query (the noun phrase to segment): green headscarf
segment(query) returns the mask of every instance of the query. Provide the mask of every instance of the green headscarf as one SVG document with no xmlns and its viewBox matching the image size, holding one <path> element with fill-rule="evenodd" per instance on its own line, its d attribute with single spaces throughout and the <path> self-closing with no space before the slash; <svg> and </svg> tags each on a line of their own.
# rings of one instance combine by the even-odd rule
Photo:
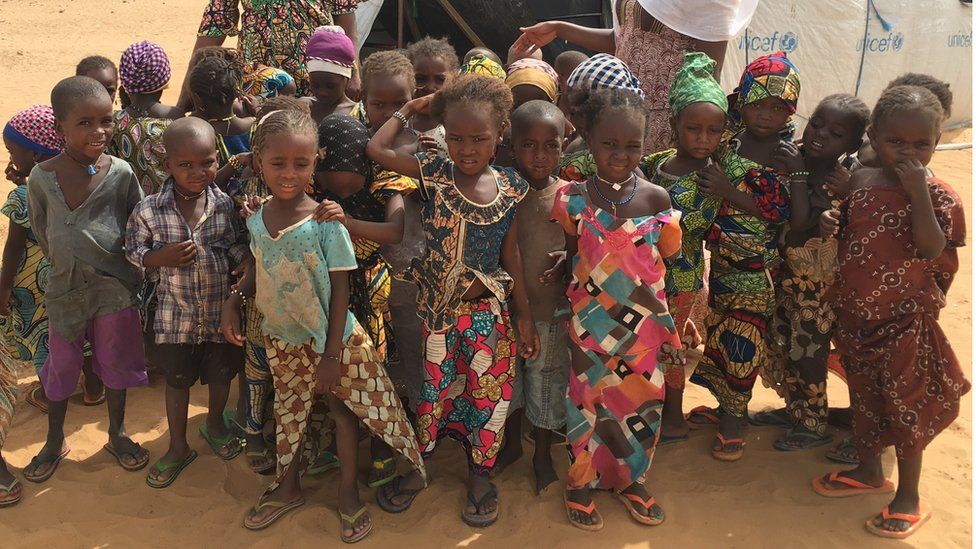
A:
<svg viewBox="0 0 976 549">
<path fill-rule="evenodd" d="M 725 92 L 714 78 L 713 74 L 716 64 L 708 55 L 700 52 L 685 52 L 684 57 L 684 63 L 677 71 L 668 97 L 672 115 L 676 116 L 689 105 L 696 102 L 707 102 L 715 104 L 724 111 L 728 113 L 728 100 Z"/>
</svg>

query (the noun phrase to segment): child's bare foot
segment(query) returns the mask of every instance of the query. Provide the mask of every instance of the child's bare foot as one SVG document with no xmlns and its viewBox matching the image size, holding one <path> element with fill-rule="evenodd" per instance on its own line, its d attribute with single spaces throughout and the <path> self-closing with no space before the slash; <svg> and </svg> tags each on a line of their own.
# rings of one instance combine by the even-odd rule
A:
<svg viewBox="0 0 976 549">
<path fill-rule="evenodd" d="M 533 469 L 535 474 L 536 484 L 536 494 L 541 495 L 546 489 L 550 485 L 558 480 L 558 476 L 554 468 L 551 457 L 547 448 L 545 452 L 536 452 L 533 457 Z"/>
<path fill-rule="evenodd" d="M 690 428 L 684 417 L 682 410 L 682 400 L 683 394 L 682 390 L 669 387 L 666 387 L 666 392 L 665 399 L 662 410 L 662 420 L 660 430 L 660 435 L 659 444 L 665 444 L 687 440 Z"/>
<path fill-rule="evenodd" d="M 567 490 L 565 498 L 567 507 L 568 518 L 573 525 L 581 529 L 593 531 L 603 528 L 603 518 L 596 508 L 590 492 L 590 488 L 580 488 L 582 489 Z"/>
<path fill-rule="evenodd" d="M 419 493 L 426 488 L 426 483 L 420 473 L 415 470 L 406 475 L 396 477 L 391 483 L 384 486 L 377 492 L 377 502 L 384 511 L 391 513 L 401 513 L 410 507 Z"/>
<path fill-rule="evenodd" d="M 468 525 L 474 527 L 488 527 L 497 520 L 498 510 L 498 496 L 497 487 L 489 481 L 487 476 L 470 473 L 468 478 L 467 501 L 462 514 L 462 520 Z"/>
</svg>

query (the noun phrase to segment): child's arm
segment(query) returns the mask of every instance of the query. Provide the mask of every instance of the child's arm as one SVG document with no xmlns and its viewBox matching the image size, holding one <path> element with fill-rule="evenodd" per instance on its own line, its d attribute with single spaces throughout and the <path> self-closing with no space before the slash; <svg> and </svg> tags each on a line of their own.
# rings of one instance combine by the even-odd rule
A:
<svg viewBox="0 0 976 549">
<path fill-rule="evenodd" d="M 346 227 L 351 236 L 383 244 L 398 244 L 402 241 L 404 229 L 404 202 L 401 194 L 395 193 L 390 196 L 386 203 L 385 221 L 379 222 L 373 222 L 361 220 L 351 217 L 347 217 L 340 204 L 330 200 L 324 200 L 315 208 L 314 219 L 319 223 L 334 221 L 341 223 Z"/>
<path fill-rule="evenodd" d="M 518 350 L 521 357 L 533 360 L 538 357 L 540 349 L 540 342 L 532 315 L 524 282 L 524 272 L 517 240 L 517 221 L 514 221 L 502 241 L 501 260 L 503 268 L 509 273 L 513 280 L 511 296 L 511 301 L 517 325 Z"/>
<path fill-rule="evenodd" d="M 154 250 L 155 241 L 152 230 L 147 219 L 153 215 L 150 207 L 137 207 L 129 218 L 127 225 L 125 237 L 125 254 L 130 263 L 140 268 L 147 269 L 166 267 L 184 267 L 192 265 L 196 256 L 196 246 L 192 240 L 167 244 Z"/>
<path fill-rule="evenodd" d="M 420 166 L 416 156 L 396 152 L 393 144 L 404 125 L 395 117 L 391 117 L 374 135 L 367 145 L 366 150 L 367 156 L 386 170 L 391 170 L 403 175 L 417 179 L 422 177 Z M 410 100 L 399 112 L 408 119 L 415 114 L 425 112 L 428 108 L 433 95 Z"/>
<path fill-rule="evenodd" d="M 255 272 L 253 268 L 244 271 L 235 288 L 224 302 L 221 311 L 220 329 L 227 342 L 242 347 L 246 340 L 242 330 L 242 309 L 244 305 L 245 296 L 249 299 L 254 297 L 256 288 L 255 281 Z"/>
<path fill-rule="evenodd" d="M 47 227 L 47 202 L 45 193 L 39 187 L 40 183 L 32 183 L 29 179 L 28 184 L 28 216 L 33 233 L 42 251 L 44 256 L 50 258 L 49 249 L 46 231 Z"/>
<path fill-rule="evenodd" d="M 329 309 L 329 322 L 324 351 L 320 358 L 315 374 L 316 388 L 316 393 L 322 395 L 330 393 L 342 376 L 340 357 L 344 344 L 343 337 L 346 327 L 347 313 L 349 309 L 349 282 L 348 271 L 330 271 L 331 295 Z"/>
<path fill-rule="evenodd" d="M 908 193 L 912 205 L 911 214 L 913 241 L 917 249 L 917 255 L 925 259 L 935 259 L 942 253 L 946 245 L 946 236 L 936 217 L 928 187 L 926 169 L 917 159 L 913 159 L 899 162 L 895 167 L 895 171 L 898 176 L 902 186 Z"/>
<path fill-rule="evenodd" d="M 26 252 L 27 229 L 11 220 L 9 224 L 8 233 L 2 256 L 2 264 L 0 264 L 0 315 L 5 316 L 10 315 L 10 298 L 12 291 L 14 279 L 20 264 Z"/>
<path fill-rule="evenodd" d="M 698 185 L 702 191 L 726 200 L 738 209 L 755 216 L 759 216 L 760 212 L 751 195 L 738 190 L 733 185 L 718 164 L 714 163 L 702 169 L 699 173 Z"/>
<path fill-rule="evenodd" d="M 248 168 L 251 168 L 251 153 L 240 153 L 231 157 L 230 161 L 218 170 L 214 182 L 222 191 L 226 192 L 230 180 L 234 177 L 239 175 L 242 182 Z"/>
<path fill-rule="evenodd" d="M 800 231 L 808 229 L 818 222 L 818 219 L 811 219 L 812 211 L 809 198 L 808 183 L 809 175 L 803 158 L 797 146 L 791 142 L 782 141 L 778 146 L 773 155 L 773 162 L 780 167 L 783 172 L 789 174 L 790 192 L 790 226 Z"/>
</svg>

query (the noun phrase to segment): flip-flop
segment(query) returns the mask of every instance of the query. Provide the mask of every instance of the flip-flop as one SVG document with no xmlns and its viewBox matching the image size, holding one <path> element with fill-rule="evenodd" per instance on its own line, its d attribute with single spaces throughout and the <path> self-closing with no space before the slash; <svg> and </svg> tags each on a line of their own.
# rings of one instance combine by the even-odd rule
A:
<svg viewBox="0 0 976 549">
<path fill-rule="evenodd" d="M 184 469 L 198 457 L 198 453 L 191 449 L 186 458 L 179 462 L 165 464 L 159 461 L 154 464 L 146 478 L 147 485 L 153 488 L 161 489 L 170 486 L 177 478 Z M 153 479 L 153 473 L 160 474 L 176 469 L 165 481 L 160 481 Z"/>
<path fill-rule="evenodd" d="M 753 414 L 748 417 L 749 424 L 755 426 L 765 426 L 788 427 L 794 426 L 785 409 L 778 409 L 776 410 L 766 410 Z"/>
<path fill-rule="evenodd" d="M 742 438 L 735 438 L 725 439 L 721 433 L 716 432 L 716 441 L 719 443 L 720 447 L 716 449 L 713 444 L 712 451 L 712 455 L 716 460 L 730 462 L 739 460 L 743 456 L 745 443 Z M 739 444 L 739 449 L 735 451 L 726 450 L 726 447 L 733 444 Z"/>
<path fill-rule="evenodd" d="M 253 508 L 253 512 L 258 512 L 267 507 L 276 509 L 272 514 L 259 523 L 249 523 L 246 516 L 243 525 L 250 530 L 260 530 L 266 528 L 279 519 L 288 512 L 305 504 L 304 498 L 300 498 L 291 502 L 268 501 L 259 503 Z"/>
<path fill-rule="evenodd" d="M 846 497 L 875 494 L 890 493 L 895 490 L 894 484 L 889 480 L 885 480 L 881 486 L 872 486 L 848 477 L 840 476 L 841 471 L 835 471 L 828 474 L 826 482 L 823 476 L 818 476 L 812 480 L 812 486 L 814 491 L 821 496 L 830 497 Z M 825 483 L 834 482 L 846 485 L 849 488 L 831 488 Z"/>
<path fill-rule="evenodd" d="M 0 485 L 0 508 L 8 507 L 17 503 L 22 499 L 23 493 L 22 486 L 19 480 L 15 476 L 8 485 Z"/>
<path fill-rule="evenodd" d="M 243 444 L 241 439 L 232 433 L 222 438 L 216 438 L 209 434 L 205 423 L 202 423 L 199 428 L 199 433 L 205 440 L 215 455 L 221 459 L 227 461 L 231 460 L 238 456 L 243 450 Z M 238 442 L 235 447 L 229 450 L 224 449 L 234 441 Z"/>
<path fill-rule="evenodd" d="M 656 446 L 658 447 L 684 442 L 689 440 L 689 435 L 669 436 L 661 435 L 658 442 Z"/>
<path fill-rule="evenodd" d="M 919 511 L 917 514 L 895 513 L 890 513 L 889 506 L 885 506 L 881 513 L 882 521 L 893 519 L 907 522 L 911 525 L 906 531 L 899 531 L 889 530 L 874 524 L 877 516 L 867 520 L 865 524 L 868 531 L 880 537 L 896 539 L 905 539 L 913 534 L 932 517 L 932 508 L 923 502 L 919 502 Z"/>
<path fill-rule="evenodd" d="M 860 461 L 855 447 L 849 438 L 845 438 L 837 445 L 826 452 L 825 457 L 830 460 L 839 463 L 851 465 L 859 465 Z"/>
<path fill-rule="evenodd" d="M 323 450 L 305 473 L 307 475 L 318 475 L 339 468 L 340 464 L 336 455 L 327 450 Z"/>
<path fill-rule="evenodd" d="M 415 489 L 401 488 L 400 485 L 403 477 L 398 476 L 388 485 L 383 487 L 377 491 L 377 502 L 381 509 L 388 513 L 397 514 L 404 512 L 412 505 L 417 496 L 425 488 Z M 398 505 L 392 503 L 392 497 L 402 497 L 404 496 L 408 497 L 406 501 Z M 387 495 L 388 490 L 392 490 L 393 494 L 392 496 Z"/>
<path fill-rule="evenodd" d="M 276 454 L 267 448 L 263 451 L 255 451 L 245 452 L 245 455 L 248 460 L 249 466 L 253 472 L 262 475 L 269 475 L 275 472 L 277 465 Z M 263 467 L 256 467 L 251 461 L 252 458 L 261 458 L 265 460 L 266 465 Z"/>
<path fill-rule="evenodd" d="M 702 405 L 694 408 L 687 414 L 685 415 L 685 419 L 692 424 L 701 425 L 718 425 L 720 422 L 717 409 Z"/>
<path fill-rule="evenodd" d="M 474 495 L 469 491 L 467 493 L 468 502 L 475 506 L 476 513 L 468 513 L 464 507 L 462 510 L 461 515 L 463 522 L 469 526 L 478 528 L 482 528 L 490 526 L 497 520 L 498 512 L 497 500 L 498 496 L 497 488 L 493 483 L 489 483 L 489 490 L 479 498 L 475 499 Z M 496 498 L 496 509 L 490 513 L 486 514 L 478 514 L 477 510 L 481 509 L 492 497 Z"/>
<path fill-rule="evenodd" d="M 616 496 L 626 507 L 632 518 L 639 523 L 648 526 L 655 526 L 664 522 L 665 518 L 663 514 L 659 517 L 644 515 L 637 511 L 634 505 L 639 505 L 648 511 L 656 504 L 656 499 L 652 496 L 645 500 L 645 499 L 635 494 L 620 492 L 616 492 Z"/>
<path fill-rule="evenodd" d="M 569 500 L 568 497 L 564 497 L 567 513 L 567 517 L 572 525 L 580 529 L 587 531 L 600 531 L 604 526 L 604 521 L 601 515 L 597 515 L 598 521 L 592 524 L 586 524 L 578 522 L 573 519 L 572 511 L 576 511 L 587 515 L 592 518 L 596 510 L 596 506 L 595 501 L 591 500 L 590 504 L 586 506 Z"/>
<path fill-rule="evenodd" d="M 222 415 L 225 427 L 233 434 L 239 438 L 243 438 L 246 434 L 244 426 L 239 423 L 236 418 L 236 411 L 232 410 L 225 410 Z"/>
<path fill-rule="evenodd" d="M 394 457 L 390 457 L 382 460 L 373 460 L 372 466 L 371 477 L 367 483 L 368 487 L 375 488 L 382 486 L 391 482 L 397 477 L 397 472 L 396 461 Z M 374 473 L 380 474 L 387 471 L 389 473 L 380 478 L 371 478 Z"/>
<path fill-rule="evenodd" d="M 103 447 L 103 449 L 114 457 L 122 468 L 129 472 L 133 472 L 141 470 L 147 465 L 150 460 L 150 456 L 149 452 L 144 450 L 140 445 L 134 443 L 139 451 L 145 451 L 142 454 L 143 458 L 138 458 L 138 455 L 130 452 L 120 452 L 111 445 L 111 443 L 106 443 Z M 128 465 L 122 461 L 122 456 L 128 455 L 138 459 L 135 465 Z"/>
<path fill-rule="evenodd" d="M 553 439 L 550 446 L 564 446 L 568 444 L 568 440 L 565 434 L 558 430 L 552 430 L 553 435 Z M 534 429 L 529 429 L 524 431 L 522 437 L 524 441 L 535 444 Z"/>
<path fill-rule="evenodd" d="M 819 435 L 806 431 L 797 431 L 791 428 L 784 436 L 775 440 L 772 445 L 774 449 L 781 451 L 788 452 L 806 450 L 830 444 L 834 438 L 832 434 Z M 807 441 L 799 445 L 789 444 L 789 440 L 798 438 Z"/>
<path fill-rule="evenodd" d="M 348 537 L 342 534 L 342 525 L 340 522 L 340 537 L 343 542 L 351 544 L 355 543 L 363 539 L 372 532 L 372 520 L 370 519 L 366 528 L 361 532 Z M 340 511 L 339 514 L 341 522 L 346 522 L 352 527 L 362 515 L 367 512 L 366 506 L 364 504 L 357 512 L 352 515 L 346 515 Z"/>
<path fill-rule="evenodd" d="M 40 384 L 35 384 L 28 392 L 25 400 L 29 404 L 40 410 L 44 414 L 48 414 L 49 402 L 45 399 L 40 399 L 36 393 L 42 389 Z"/>
<path fill-rule="evenodd" d="M 81 383 L 83 395 L 83 405 L 89 407 L 97 406 L 105 402 L 106 398 L 106 393 L 104 383 L 101 391 L 98 395 L 90 396 L 86 389 L 85 379 L 85 375 L 81 374 Z"/>
<path fill-rule="evenodd" d="M 32 476 L 26 473 L 26 469 L 25 467 L 24 478 L 29 481 L 36 483 L 42 483 L 52 477 L 62 460 L 70 453 L 70 448 L 64 445 L 61 452 L 54 460 L 48 462 L 48 469 L 46 473 L 42 475 L 36 475 Z M 30 468 L 36 464 L 41 465 L 37 460 L 37 455 L 31 461 L 27 468 Z"/>
</svg>

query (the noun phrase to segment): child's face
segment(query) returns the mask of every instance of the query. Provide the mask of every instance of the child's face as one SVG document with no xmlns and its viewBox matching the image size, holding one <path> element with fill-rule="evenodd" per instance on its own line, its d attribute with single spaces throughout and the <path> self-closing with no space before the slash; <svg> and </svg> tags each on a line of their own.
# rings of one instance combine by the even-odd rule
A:
<svg viewBox="0 0 976 549">
<path fill-rule="evenodd" d="M 13 171 L 7 174 L 8 180 L 12 180 L 11 177 L 27 177 L 36 163 L 35 153 L 29 149 L 11 141 L 4 135 L 3 141 L 8 153 L 10 164 Z"/>
<path fill-rule="evenodd" d="M 757 137 L 769 137 L 777 134 L 786 124 L 791 116 L 787 103 L 779 97 L 768 97 L 745 105 L 740 108 L 742 119 L 747 131 Z"/>
<path fill-rule="evenodd" d="M 185 195 L 196 195 L 208 187 L 215 179 L 218 167 L 217 152 L 214 139 L 205 139 L 205 135 L 191 135 L 167 146 L 164 167 L 172 175 L 176 188 Z"/>
<path fill-rule="evenodd" d="M 447 108 L 444 115 L 444 123 L 449 154 L 458 170 L 467 175 L 474 175 L 479 173 L 488 165 L 495 153 L 503 127 L 499 128 L 491 116 L 491 109 L 488 104 L 474 104 L 466 103 L 461 105 L 454 105 Z"/>
<path fill-rule="evenodd" d="M 930 162 L 940 138 L 939 122 L 933 114 L 915 111 L 899 113 L 897 121 L 890 119 L 882 120 L 880 125 L 868 129 L 868 134 L 872 147 L 876 153 L 880 164 L 884 168 L 894 168 L 899 162 L 916 159 L 925 166 Z"/>
<path fill-rule="evenodd" d="M 337 74 L 317 71 L 309 73 L 309 82 L 311 94 L 319 101 L 327 105 L 337 105 L 344 99 L 348 78 Z"/>
<path fill-rule="evenodd" d="M 642 155 L 645 120 L 640 116 L 634 116 L 633 112 L 615 108 L 601 114 L 592 128 L 588 128 L 587 142 L 597 167 L 598 174 L 603 178 L 613 182 L 623 181 L 630 177 L 636 168 Z"/>
<path fill-rule="evenodd" d="M 544 119 L 524 124 L 528 127 L 513 130 L 513 154 L 520 173 L 530 182 L 547 182 L 549 177 L 557 168 L 562 151 L 563 129 L 559 124 L 559 120 Z"/>
<path fill-rule="evenodd" d="M 390 75 L 378 74 L 371 78 L 364 102 L 371 127 L 374 132 L 389 120 L 395 112 L 402 108 L 411 98 L 411 91 L 406 77 L 402 75 Z"/>
<path fill-rule="evenodd" d="M 111 67 L 102 67 L 104 68 L 90 70 L 83 76 L 87 76 L 99 82 L 107 91 L 113 103 L 115 101 L 118 88 L 118 78 L 117 71 Z"/>
<path fill-rule="evenodd" d="M 513 110 L 525 103 L 532 100 L 540 100 L 550 102 L 551 101 L 547 94 L 540 88 L 532 85 L 523 84 L 512 87 L 511 91 L 513 99 Z"/>
<path fill-rule="evenodd" d="M 805 156 L 814 159 L 829 159 L 836 160 L 846 153 L 852 153 L 859 148 L 862 136 L 855 128 L 853 117 L 842 109 L 834 102 L 822 102 L 813 113 L 803 133 L 803 150 Z"/>
<path fill-rule="evenodd" d="M 725 125 L 726 115 L 722 109 L 710 102 L 697 102 L 689 105 L 679 112 L 678 116 L 673 122 L 678 140 L 677 146 L 679 154 L 697 159 L 704 159 L 710 156 L 719 146 Z"/>
<path fill-rule="evenodd" d="M 322 191 L 327 191 L 343 198 L 350 196 L 361 190 L 365 184 L 366 179 L 362 174 L 346 171 L 315 171 L 314 176 L 316 188 Z"/>
<path fill-rule="evenodd" d="M 104 151 L 106 144 L 112 137 L 114 133 L 114 125 L 112 103 L 108 95 L 96 97 L 88 97 L 77 100 L 70 108 L 68 113 L 61 119 L 56 119 L 56 128 L 64 136 L 66 149 L 87 158 L 98 158 Z"/>
<path fill-rule="evenodd" d="M 290 200 L 305 192 L 306 186 L 313 181 L 313 175 L 317 159 L 317 136 L 289 133 L 283 133 L 269 136 L 260 151 L 255 152 L 254 159 L 261 175 L 274 196 L 284 200 Z"/>
<path fill-rule="evenodd" d="M 438 57 L 421 57 L 414 65 L 416 88 L 414 92 L 414 97 L 422 97 L 435 93 L 440 90 L 449 79 L 451 75 L 448 65 L 445 61 Z"/>
</svg>

